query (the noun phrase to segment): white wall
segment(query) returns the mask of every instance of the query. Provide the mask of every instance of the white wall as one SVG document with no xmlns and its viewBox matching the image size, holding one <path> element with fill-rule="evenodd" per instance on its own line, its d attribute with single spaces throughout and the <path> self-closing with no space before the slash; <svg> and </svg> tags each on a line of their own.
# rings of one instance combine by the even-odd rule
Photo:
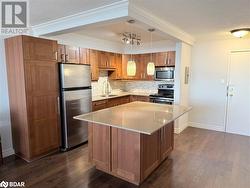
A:
<svg viewBox="0 0 250 188">
<path fill-rule="evenodd" d="M 6 67 L 5 58 L 4 39 L 3 37 L 0 37 L 0 131 L 2 142 L 3 155 L 4 157 L 10 155 L 14 153 L 12 143 L 11 129 L 9 107 L 8 91 L 7 84 L 7 80 Z"/>
<path fill-rule="evenodd" d="M 174 96 L 175 100 L 175 104 L 177 104 L 185 106 L 189 106 L 189 82 L 185 84 L 185 67 L 190 67 L 191 63 L 191 56 L 192 46 L 182 42 L 178 42 L 176 45 L 176 56 L 175 75 L 175 92 Z M 188 125 L 188 115 L 190 114 L 186 114 L 183 116 L 175 121 L 175 133 L 179 133 L 185 129 Z"/>
<path fill-rule="evenodd" d="M 149 53 L 159 52 L 170 51 L 175 51 L 176 47 L 176 42 L 168 40 L 163 40 L 165 41 L 156 41 L 151 44 L 152 43 L 144 43 L 140 46 L 131 48 L 131 46 L 127 45 L 124 46 L 124 54 L 132 54 Z"/>
<path fill-rule="evenodd" d="M 193 108 L 189 115 L 190 126 L 216 130 L 220 131 L 224 131 L 225 127 L 224 120 L 225 116 L 226 98 L 226 92 L 227 70 L 228 66 L 229 54 L 230 50 L 250 49 L 250 38 L 246 39 L 221 40 L 213 41 L 197 41 L 193 47 L 192 54 L 192 62 L 190 92 L 190 103 Z"/>
<path fill-rule="evenodd" d="M 50 38 L 58 41 L 58 43 L 81 47 L 85 48 L 89 48 L 99 50 L 111 52 L 123 53 L 124 49 L 124 47 L 122 43 L 115 42 L 99 39 L 94 38 L 77 34 L 61 34 L 63 35 L 59 35 L 51 37 Z M 47 36 L 46 38 L 48 38 Z"/>
</svg>

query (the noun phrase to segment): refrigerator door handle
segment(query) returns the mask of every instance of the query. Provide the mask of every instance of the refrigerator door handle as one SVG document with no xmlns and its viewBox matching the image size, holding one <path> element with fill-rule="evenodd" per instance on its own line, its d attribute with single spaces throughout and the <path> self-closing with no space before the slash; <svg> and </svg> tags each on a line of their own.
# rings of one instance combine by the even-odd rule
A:
<svg viewBox="0 0 250 188">
<path fill-rule="evenodd" d="M 60 97 L 58 95 L 57 100 L 57 112 L 59 116 L 60 114 Z"/>
</svg>

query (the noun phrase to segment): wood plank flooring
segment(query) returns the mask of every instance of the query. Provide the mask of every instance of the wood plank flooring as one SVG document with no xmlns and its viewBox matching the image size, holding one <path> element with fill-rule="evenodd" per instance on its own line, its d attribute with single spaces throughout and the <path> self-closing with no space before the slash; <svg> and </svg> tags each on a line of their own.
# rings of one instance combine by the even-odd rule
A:
<svg viewBox="0 0 250 188">
<path fill-rule="evenodd" d="M 171 155 L 140 187 L 145 188 L 202 188 L 246 188 L 250 186 L 250 137 L 236 135 L 193 128 L 189 127 L 179 135 L 175 135 L 175 148 Z M 83 188 L 87 187 L 92 188 L 132 188 L 136 186 L 119 179 L 106 174 L 95 169 L 88 161 L 88 152 L 87 145 L 86 145 L 65 153 L 58 153 L 28 164 L 20 159 L 7 158 L 4 165 L 0 167 L 0 181 L 25 181 L 27 187 L 45 188 L 56 187 L 65 188 L 69 187 L 72 188 L 79 187 Z"/>
</svg>

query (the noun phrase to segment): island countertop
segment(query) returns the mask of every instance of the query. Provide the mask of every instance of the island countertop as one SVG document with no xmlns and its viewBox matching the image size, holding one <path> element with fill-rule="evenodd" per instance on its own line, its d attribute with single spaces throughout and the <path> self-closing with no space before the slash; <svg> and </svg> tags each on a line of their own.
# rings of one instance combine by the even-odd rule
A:
<svg viewBox="0 0 250 188">
<path fill-rule="evenodd" d="M 175 120 L 186 113 L 191 110 L 191 107 L 187 107 L 178 105 L 171 105 L 142 102 L 137 101 L 113 107 L 85 114 L 74 117 L 76 119 L 80 120 L 99 124 L 109 126 L 140 133 L 150 135 L 163 127 L 167 124 Z"/>
</svg>

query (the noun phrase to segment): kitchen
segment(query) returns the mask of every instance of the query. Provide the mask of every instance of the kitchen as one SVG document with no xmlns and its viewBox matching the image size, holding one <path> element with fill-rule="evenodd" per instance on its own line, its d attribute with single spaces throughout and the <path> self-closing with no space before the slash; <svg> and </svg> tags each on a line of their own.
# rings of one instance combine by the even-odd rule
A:
<svg viewBox="0 0 250 188">
<path fill-rule="evenodd" d="M 247 118 L 248 109 L 241 115 L 236 112 L 239 105 L 246 107 L 246 103 L 240 103 L 248 97 L 242 94 L 249 92 L 242 81 L 248 69 L 236 66 L 234 62 L 242 62 L 242 66 L 248 66 L 249 34 L 239 39 L 231 35 L 238 31 L 227 29 L 224 36 L 217 41 L 197 37 L 197 42 L 188 34 L 158 18 L 144 12 L 140 6 L 149 8 L 148 3 L 122 1 L 113 3 L 91 10 L 92 18 L 88 17 L 89 12 L 60 19 L 53 22 L 32 26 L 32 33 L 25 35 L 1 37 L 1 74 L 2 84 L 0 102 L 2 107 L 0 126 L 3 164 L 0 168 L 0 180 L 6 182 L 24 182 L 27 187 L 54 187 L 58 185 L 65 187 L 92 187 L 109 186 L 113 187 L 154 186 L 182 186 L 187 183 L 192 187 L 200 186 L 206 182 L 211 185 L 225 187 L 239 183 L 241 188 L 249 182 L 242 175 L 244 169 L 232 167 L 237 174 L 237 178 L 227 181 L 232 174 L 229 170 L 230 165 L 242 165 L 247 159 L 248 153 L 246 149 L 250 133 L 250 129 L 247 125 L 248 119 L 239 126 L 237 122 L 241 118 Z M 228 172 L 218 179 L 214 176 L 224 171 Z M 223 153 L 232 154 L 228 159 Z M 117 10 L 110 15 L 110 9 Z M 14 172 L 19 169 L 25 169 L 21 172 Z M 40 173 L 48 171 L 48 175 Z M 189 178 L 191 172 L 194 176 Z M 242 30 L 248 32 L 247 28 Z"/>
</svg>

